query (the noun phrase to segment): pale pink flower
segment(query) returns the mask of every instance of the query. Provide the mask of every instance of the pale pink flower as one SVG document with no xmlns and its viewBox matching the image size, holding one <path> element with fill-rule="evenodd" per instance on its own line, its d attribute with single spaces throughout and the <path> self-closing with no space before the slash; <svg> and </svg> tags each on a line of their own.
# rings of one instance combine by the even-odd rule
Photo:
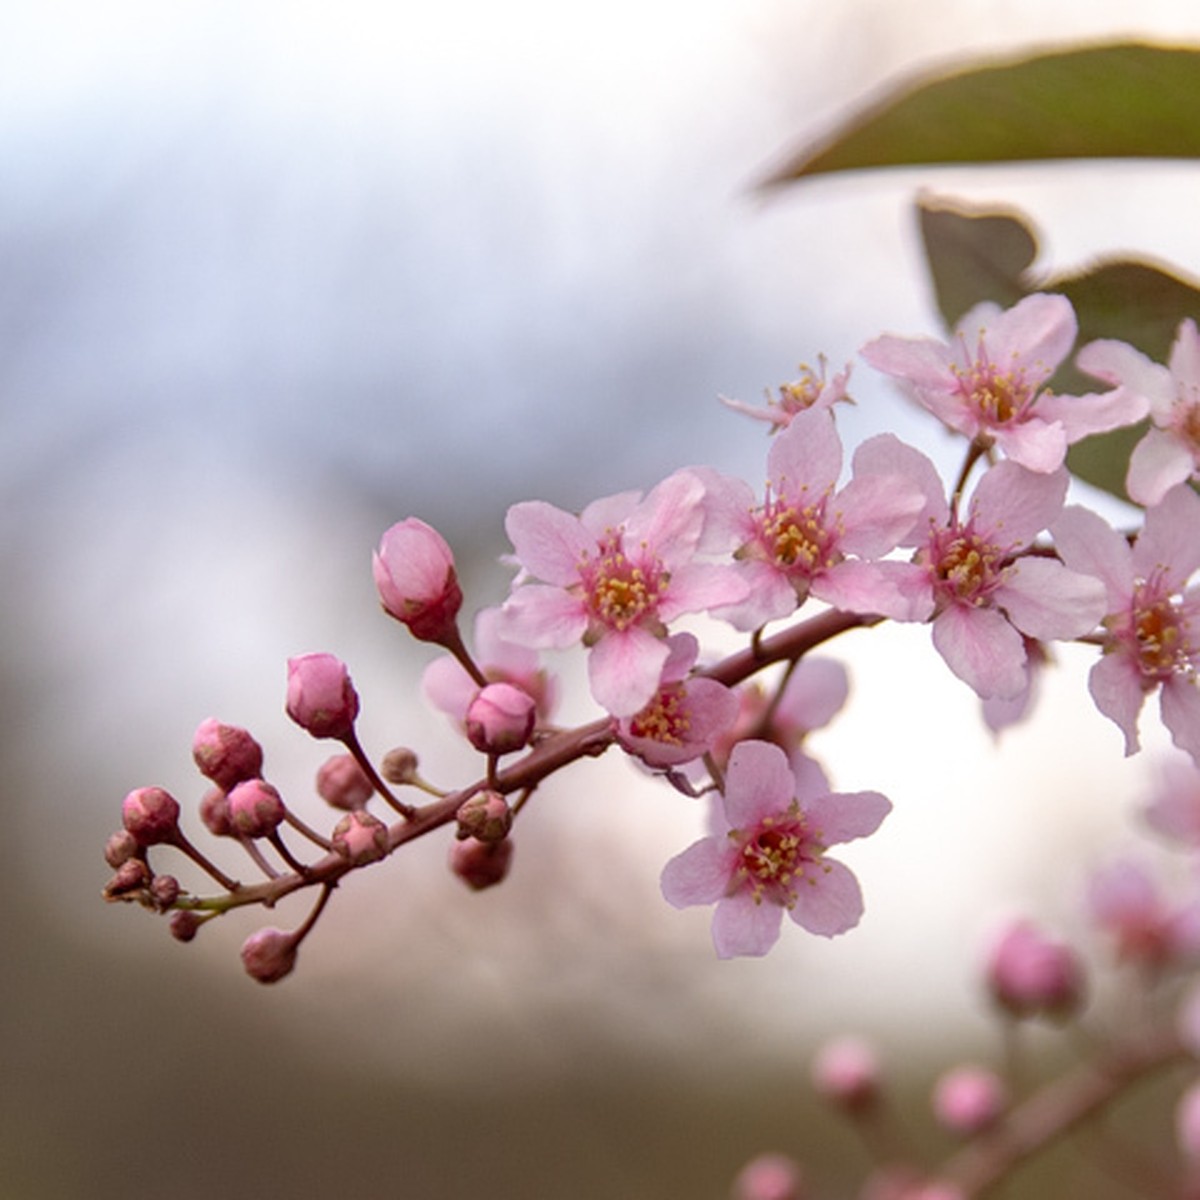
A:
<svg viewBox="0 0 1200 1200">
<path fill-rule="evenodd" d="M 1103 655 L 1090 672 L 1089 688 L 1097 707 L 1123 730 L 1127 756 L 1139 750 L 1138 717 L 1146 696 L 1158 689 L 1162 719 L 1177 746 L 1200 764 L 1200 693 L 1196 674 L 1200 653 L 1200 589 L 1186 585 L 1200 564 L 1200 499 L 1188 485 L 1177 485 L 1155 506 L 1147 510 L 1144 525 L 1133 546 L 1092 511 L 1077 507 L 1066 509 L 1053 528 L 1056 545 L 1066 564 L 1101 579 L 1107 592 Z"/>
<path fill-rule="evenodd" d="M 1093 921 L 1114 938 L 1118 958 L 1147 968 L 1158 969 L 1192 959 L 1200 949 L 1200 900 L 1174 902 L 1163 893 L 1156 878 L 1145 865 L 1132 859 L 1118 859 L 1095 871 L 1088 883 L 1087 901 Z"/>
<path fill-rule="evenodd" d="M 1153 830 L 1174 842 L 1193 849 L 1200 848 L 1200 772 L 1194 762 L 1173 760 L 1161 764 L 1158 784 L 1144 810 L 1144 817 Z"/>
<path fill-rule="evenodd" d="M 1070 639 L 1092 632 L 1104 612 L 1104 591 L 1090 575 L 1071 570 L 1051 556 L 1029 553 L 1035 537 L 1060 515 L 1068 484 L 1066 470 L 1044 473 L 1030 471 L 1009 460 L 996 464 L 979 479 L 965 517 L 945 500 L 936 471 L 925 456 L 886 434 L 861 449 L 882 468 L 907 463 L 913 479 L 919 481 L 927 498 L 923 523 L 905 543 L 918 546 L 913 563 L 879 563 L 910 601 L 906 620 L 931 621 L 934 645 L 953 672 L 984 698 L 1017 698 L 1030 688 L 1026 640 Z"/>
<path fill-rule="evenodd" d="M 925 502 L 917 486 L 901 475 L 864 470 L 856 453 L 852 482 L 836 491 L 843 460 L 842 444 L 831 414 L 826 409 L 797 414 L 772 443 L 768 456 L 768 486 L 764 503 L 756 506 L 752 489 L 743 481 L 715 475 L 710 476 L 710 521 L 716 536 L 736 544 L 739 570 L 749 586 L 745 601 L 714 610 L 714 615 L 747 632 L 771 621 L 788 616 L 810 595 L 844 611 L 898 616 L 905 603 L 871 560 L 890 552 L 910 531 Z"/>
<path fill-rule="evenodd" d="M 657 692 L 648 704 L 635 715 L 621 719 L 617 725 L 617 738 L 624 749 L 652 768 L 672 767 L 691 761 L 710 751 L 731 726 L 738 713 L 738 696 L 729 688 L 713 680 L 689 675 L 699 654 L 699 643 L 693 635 L 683 632 L 667 639 L 670 651 Z"/>
<path fill-rule="evenodd" d="M 764 955 L 778 939 L 783 913 L 812 933 L 830 937 L 856 926 L 863 912 L 862 895 L 854 875 L 843 865 L 824 856 L 827 847 L 872 834 L 890 810 L 890 802 L 877 792 L 831 794 L 809 791 L 791 770 L 785 753 L 774 744 L 747 740 L 734 748 L 729 761 L 721 805 L 713 811 L 713 833 L 670 860 L 662 872 L 661 887 L 667 901 L 677 907 L 716 903 L 712 929 L 717 956 Z"/>
<path fill-rule="evenodd" d="M 1091 342 L 1081 350 L 1075 362 L 1080 369 L 1141 398 L 1150 415 L 1152 427 L 1136 445 L 1131 456 L 1125 484 L 1130 497 L 1142 505 L 1156 505 L 1171 487 L 1195 477 L 1200 467 L 1200 334 L 1191 318 L 1180 324 L 1166 367 L 1153 361 L 1130 345 L 1113 339 Z"/>
<path fill-rule="evenodd" d="M 722 402 L 732 409 L 750 417 L 771 423 L 773 432 L 788 425 L 797 414 L 811 410 L 829 409 L 839 401 L 853 402 L 847 393 L 850 365 L 827 381 L 827 361 L 823 355 L 818 357 L 819 374 L 806 364 L 801 364 L 799 378 L 778 388 L 778 398 L 772 397 L 768 389 L 766 407 L 752 406 L 737 400 L 721 397 Z"/>
<path fill-rule="evenodd" d="M 1033 471 L 1050 472 L 1062 466 L 1068 446 L 1085 437 L 1131 423 L 1145 414 L 1145 402 L 1123 388 L 1097 395 L 1061 396 L 1040 390 L 1071 351 L 1078 327 L 1070 301 L 1060 295 L 1034 294 L 1004 312 L 991 302 L 977 305 L 960 320 L 950 344 L 930 338 L 907 339 L 887 334 L 868 343 L 860 353 L 871 366 L 902 381 L 908 393 L 951 429 L 986 447 L 997 446 L 1007 457 Z"/>
<path fill-rule="evenodd" d="M 535 700 L 538 723 L 551 718 L 557 698 L 556 681 L 542 668 L 537 651 L 506 639 L 500 633 L 501 613 L 499 608 L 487 608 L 477 612 L 474 625 L 473 657 L 488 682 L 513 684 Z M 464 729 L 469 708 L 481 690 L 479 684 L 452 654 L 437 657 L 427 665 L 422 677 L 422 689 L 429 702 Z"/>
<path fill-rule="evenodd" d="M 655 487 L 646 497 L 632 491 L 595 501 L 577 517 L 540 500 L 515 504 L 507 513 L 506 528 L 522 568 L 542 583 L 519 580 L 502 608 L 504 637 L 534 648 L 564 648 L 581 640 L 589 649 L 589 678 L 594 699 L 615 717 L 633 716 L 654 697 L 668 656 L 667 625 L 678 617 L 742 600 L 748 588 L 729 565 L 694 561 L 705 530 L 705 487 L 695 472 L 679 471 Z"/>
</svg>

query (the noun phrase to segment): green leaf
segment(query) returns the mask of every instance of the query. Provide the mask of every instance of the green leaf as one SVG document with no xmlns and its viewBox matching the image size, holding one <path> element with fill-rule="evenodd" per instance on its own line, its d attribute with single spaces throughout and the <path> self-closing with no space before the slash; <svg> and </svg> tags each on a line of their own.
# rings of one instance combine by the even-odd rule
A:
<svg viewBox="0 0 1200 1200">
<path fill-rule="evenodd" d="M 804 148 L 766 182 L 768 186 L 832 172 L 897 166 L 1007 162 L 1054 159 L 1143 157 L 1188 158 L 1200 156 L 1200 122 L 1197 118 L 1197 99 L 1200 95 L 1200 48 L 1168 48 L 1135 42 L 1098 45 L 971 67 L 894 85 L 822 140 Z"/>
</svg>

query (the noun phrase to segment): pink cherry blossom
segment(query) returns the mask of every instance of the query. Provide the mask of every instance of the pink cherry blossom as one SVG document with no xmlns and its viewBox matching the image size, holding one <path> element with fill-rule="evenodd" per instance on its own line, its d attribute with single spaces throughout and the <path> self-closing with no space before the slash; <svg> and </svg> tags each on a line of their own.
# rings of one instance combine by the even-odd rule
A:
<svg viewBox="0 0 1200 1200">
<path fill-rule="evenodd" d="M 652 768 L 676 766 L 693 760 L 708 752 L 733 724 L 738 712 L 738 698 L 731 689 L 713 680 L 689 676 L 699 654 L 699 643 L 692 634 L 682 633 L 668 638 L 670 651 L 657 692 L 648 704 L 634 716 L 621 719 L 617 726 L 617 738 L 624 749 Z"/>
<path fill-rule="evenodd" d="M 501 631 L 508 639 L 536 648 L 563 648 L 581 641 L 589 648 L 589 677 L 593 698 L 615 717 L 633 716 L 654 697 L 669 653 L 666 626 L 679 616 L 741 601 L 748 588 L 729 565 L 694 561 L 705 530 L 705 488 L 697 474 L 681 470 L 659 484 L 644 498 L 634 491 L 596 500 L 577 517 L 540 500 L 515 504 L 508 512 L 506 528 L 522 568 L 542 583 L 528 583 L 520 576 L 503 608 Z"/>
<path fill-rule="evenodd" d="M 764 503 L 756 506 L 752 489 L 743 481 L 710 474 L 710 523 L 717 536 L 736 544 L 739 569 L 749 586 L 746 600 L 714 610 L 714 615 L 745 632 L 791 614 L 810 595 L 844 611 L 900 615 L 905 603 L 871 560 L 890 552 L 910 531 L 925 502 L 918 488 L 902 475 L 864 470 L 856 454 L 852 481 L 837 492 L 843 457 L 842 445 L 829 410 L 799 412 L 771 444 L 768 459 L 769 482 Z"/>
<path fill-rule="evenodd" d="M 1200 589 L 1187 585 L 1200 563 L 1200 499 L 1188 485 L 1177 485 L 1155 506 L 1147 510 L 1144 525 L 1133 546 L 1092 511 L 1077 507 L 1067 509 L 1053 527 L 1056 544 L 1066 564 L 1101 579 L 1107 594 L 1102 656 L 1089 673 L 1089 690 L 1099 709 L 1123 730 L 1127 756 L 1139 750 L 1138 717 L 1147 694 L 1159 690 L 1161 716 L 1176 745 L 1200 765 L 1200 693 L 1196 674 L 1200 653 Z"/>
<path fill-rule="evenodd" d="M 389 528 L 382 536 L 378 550 L 373 555 L 373 574 L 382 605 L 390 615 L 407 626 L 415 638 L 449 645 L 458 639 L 456 620 L 462 601 L 453 555 L 448 545 L 437 531 L 418 518 L 408 518 Z"/>
<path fill-rule="evenodd" d="M 841 400 L 853 403 L 846 390 L 850 372 L 850 365 L 827 381 L 827 362 L 823 355 L 818 358 L 819 374 L 806 364 L 801 365 L 799 378 L 793 382 L 781 385 L 778 390 L 778 397 L 774 398 L 767 391 L 767 403 L 765 407 L 752 406 L 736 400 L 721 397 L 723 403 L 732 409 L 750 417 L 770 423 L 773 431 L 787 426 L 798 413 L 812 410 L 829 409 Z"/>
<path fill-rule="evenodd" d="M 1179 845 L 1193 849 L 1200 848 L 1200 771 L 1191 760 L 1172 760 L 1161 764 L 1158 783 L 1144 810 L 1144 817 L 1148 825 L 1162 836 Z"/>
<path fill-rule="evenodd" d="M 1061 295 L 1034 294 L 1004 312 L 991 302 L 977 305 L 960 320 L 951 344 L 928 338 L 907 339 L 887 334 L 868 343 L 860 353 L 873 367 L 902 381 L 911 396 L 949 427 L 985 447 L 997 446 L 1007 457 L 1033 471 L 1048 472 L 1061 468 L 1068 446 L 1084 437 L 1132 423 L 1145 414 L 1145 401 L 1123 389 L 1080 397 L 1058 396 L 1041 389 L 1070 351 L 1078 329 L 1071 303 Z"/>
<path fill-rule="evenodd" d="M 1166 367 L 1156 363 L 1130 345 L 1116 340 L 1101 340 L 1087 344 L 1075 359 L 1080 369 L 1141 398 L 1150 415 L 1152 426 L 1132 451 L 1125 486 L 1131 498 L 1143 505 L 1156 505 L 1171 487 L 1195 477 L 1200 468 L 1200 335 L 1194 322 L 1189 318 L 1180 324 Z"/>
<path fill-rule="evenodd" d="M 778 939 L 783 913 L 812 933 L 830 937 L 856 926 L 864 909 L 856 877 L 843 865 L 824 856 L 827 847 L 872 834 L 890 810 L 890 802 L 877 792 L 831 794 L 809 790 L 791 771 L 785 752 L 769 742 L 745 741 L 734 748 L 729 761 L 721 804 L 713 813 L 714 832 L 667 862 L 660 881 L 664 897 L 676 907 L 716 903 L 712 929 L 717 956 L 764 955 Z"/>
<path fill-rule="evenodd" d="M 1088 884 L 1087 900 L 1093 921 L 1114 938 L 1117 956 L 1122 960 L 1155 969 L 1190 960 L 1200 951 L 1200 899 L 1193 897 L 1180 903 L 1165 895 L 1154 875 L 1144 863 L 1130 858 L 1122 858 L 1109 863 L 1094 872 Z"/>
<path fill-rule="evenodd" d="M 906 620 L 932 621 L 934 645 L 953 672 L 984 698 L 1019 698 L 1030 686 L 1026 645 L 1028 640 L 1069 639 L 1092 632 L 1104 612 L 1104 591 L 1090 575 L 1071 570 L 1050 556 L 1029 553 L 1035 537 L 1060 515 L 1068 484 L 1067 472 L 1036 473 L 1008 460 L 996 464 L 979 479 L 965 517 L 944 498 L 936 471 L 924 455 L 887 434 L 860 449 L 869 462 L 881 469 L 905 467 L 925 492 L 924 524 L 904 543 L 918 546 L 913 562 L 879 564 L 910 601 Z"/>
</svg>

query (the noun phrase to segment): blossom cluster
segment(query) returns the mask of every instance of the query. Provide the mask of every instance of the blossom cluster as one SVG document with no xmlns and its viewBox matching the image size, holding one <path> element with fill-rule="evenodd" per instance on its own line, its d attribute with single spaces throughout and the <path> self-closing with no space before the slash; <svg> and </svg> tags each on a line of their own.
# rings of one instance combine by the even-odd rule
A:
<svg viewBox="0 0 1200 1200">
<path fill-rule="evenodd" d="M 966 315 L 949 342 L 884 335 L 865 344 L 861 357 L 964 441 L 963 468 L 948 486 L 928 456 L 888 432 L 864 440 L 847 459 L 836 412 L 849 398 L 850 365 L 829 379 L 808 369 L 763 409 L 726 402 L 771 427 L 762 490 L 707 465 L 680 469 L 649 490 L 599 498 L 575 515 L 540 499 L 514 504 L 504 522 L 518 570 L 506 599 L 476 613 L 470 648 L 458 627 L 463 598 L 452 551 L 438 531 L 411 517 L 384 533 L 372 564 L 382 608 L 416 638 L 446 651 L 426 667 L 423 692 L 483 757 L 483 775 L 467 787 L 440 790 L 419 777 L 416 753 L 399 747 L 374 764 L 355 734 L 360 702 L 345 664 L 328 654 L 302 654 L 289 663 L 286 713 L 312 736 L 342 744 L 317 776 L 316 791 L 339 815 L 328 833 L 309 828 L 263 775 L 263 754 L 250 732 L 210 720 L 195 735 L 194 761 L 210 785 L 198 808 L 209 833 L 239 842 L 260 880 L 247 885 L 213 864 L 181 831 L 181 805 L 161 787 L 131 791 L 107 855 L 115 873 L 105 895 L 171 913 L 171 931 L 184 940 L 221 912 L 319 886 L 318 906 L 297 931 L 259 933 L 242 952 L 249 973 L 264 982 L 283 977 L 339 878 L 448 823 L 456 826 L 451 866 L 473 888 L 499 883 L 511 865 L 514 821 L 542 780 L 572 762 L 614 747 L 710 809 L 710 834 L 665 865 L 661 891 L 671 905 L 714 905 L 713 940 L 719 956 L 764 954 L 778 938 L 783 914 L 822 937 L 844 933 L 860 921 L 864 904 L 856 877 L 827 850 L 877 831 L 892 804 L 877 791 L 838 791 L 802 744 L 808 731 L 831 719 L 848 695 L 843 669 L 810 653 L 836 636 L 886 620 L 929 625 L 935 651 L 982 703 L 982 715 L 995 729 L 1028 715 L 1054 641 L 1085 641 L 1098 650 L 1088 683 L 1095 705 L 1122 730 L 1126 754 L 1138 750 L 1140 709 L 1155 691 L 1174 743 L 1200 763 L 1196 569 L 1200 566 L 1200 498 L 1192 488 L 1200 463 L 1200 333 L 1184 321 L 1166 367 L 1112 340 L 1083 346 L 1075 363 L 1099 381 L 1096 393 L 1064 397 L 1046 387 L 1076 341 L 1076 317 L 1064 296 L 1031 295 L 1007 311 L 984 303 Z M 1140 529 L 1122 532 L 1068 499 L 1067 448 L 1078 439 L 1150 418 L 1129 468 L 1128 493 L 1146 507 Z M 598 719 L 571 731 L 552 724 L 558 687 L 543 652 L 583 651 Z M 218 896 L 196 896 L 150 865 L 150 848 L 166 844 L 189 857 L 224 889 Z M 750 637 L 746 649 L 719 661 L 706 660 L 698 636 L 679 622 L 702 614 Z M 402 799 L 400 789 L 416 789 L 424 804 Z M 316 849 L 303 860 L 296 839 Z"/>
</svg>

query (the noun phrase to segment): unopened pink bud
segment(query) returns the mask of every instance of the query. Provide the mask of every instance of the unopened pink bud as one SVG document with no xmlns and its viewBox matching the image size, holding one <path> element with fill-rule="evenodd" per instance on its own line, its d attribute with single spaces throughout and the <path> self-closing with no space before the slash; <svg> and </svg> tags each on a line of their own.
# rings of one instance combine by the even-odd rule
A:
<svg viewBox="0 0 1200 1200">
<path fill-rule="evenodd" d="M 731 1196 L 733 1200 L 802 1200 L 806 1193 L 803 1176 L 799 1165 L 789 1157 L 779 1154 L 765 1154 L 755 1158 L 745 1165 L 734 1181 Z"/>
<path fill-rule="evenodd" d="M 177 833 L 180 806 L 170 794 L 160 787 L 143 787 L 129 793 L 123 802 L 122 811 L 123 823 L 126 829 L 136 840 L 139 846 L 143 847 L 174 840 Z"/>
<path fill-rule="evenodd" d="M 344 663 L 334 655 L 326 653 L 313 653 L 291 658 L 288 662 L 287 713 L 300 726 L 316 738 L 343 738 L 352 732 L 359 709 L 359 700 Z"/>
<path fill-rule="evenodd" d="M 297 956 L 296 940 L 294 934 L 272 927 L 268 927 L 251 934 L 241 947 L 241 956 L 244 968 L 252 978 L 261 983 L 274 983 L 287 976 L 294 968 Z"/>
<path fill-rule="evenodd" d="M 1007 1104 L 1007 1097 L 1004 1086 L 994 1072 L 978 1066 L 964 1065 L 946 1072 L 936 1083 L 933 1098 L 933 1107 L 936 1118 L 948 1130 L 961 1135 L 971 1135 L 989 1128 L 1002 1116 Z"/>
<path fill-rule="evenodd" d="M 202 798 L 200 804 L 200 816 L 207 829 L 215 836 L 222 837 L 235 836 L 235 832 L 230 816 L 228 794 L 219 788 L 211 788 Z"/>
<path fill-rule="evenodd" d="M 331 757 L 319 768 L 316 780 L 316 788 L 319 795 L 332 807 L 346 811 L 350 811 L 363 808 L 371 798 L 374 792 L 373 785 L 353 755 L 347 753 Z"/>
<path fill-rule="evenodd" d="M 137 839 L 125 828 L 111 835 L 107 841 L 105 848 L 105 859 L 109 866 L 115 870 L 135 855 L 138 849 Z"/>
<path fill-rule="evenodd" d="M 193 757 L 200 772 L 223 790 L 228 791 L 239 782 L 261 775 L 263 764 L 263 751 L 259 744 L 247 730 L 208 718 L 200 724 L 193 739 Z"/>
<path fill-rule="evenodd" d="M 139 892 L 148 887 L 152 879 L 152 875 L 148 866 L 142 859 L 131 858 L 118 867 L 104 890 L 104 896 L 108 899 L 116 899 L 134 892 Z"/>
<path fill-rule="evenodd" d="M 1004 930 L 993 945 L 986 966 L 986 981 L 993 997 L 1000 1006 L 1016 1017 L 1025 1017 L 1040 1014 L 1063 1018 L 1077 1010 L 1082 1001 L 1084 990 L 1083 967 L 1077 954 L 1066 944 L 1046 937 L 1028 921 L 1015 921 Z"/>
<path fill-rule="evenodd" d="M 457 637 L 456 618 L 462 602 L 462 593 L 458 584 L 452 552 L 440 533 L 418 519 L 409 518 L 394 525 L 383 534 L 378 551 L 373 555 L 373 574 L 383 607 L 391 616 L 405 624 L 417 639 L 443 644 Z"/>
<path fill-rule="evenodd" d="M 339 821 L 332 834 L 333 849 L 355 866 L 362 866 L 382 860 L 388 853 L 388 832 L 385 824 L 369 813 L 360 810 L 350 812 Z"/>
<path fill-rule="evenodd" d="M 151 896 L 157 909 L 165 912 L 174 904 L 180 893 L 181 889 L 177 879 L 170 875 L 157 875 L 153 880 L 149 888 Z"/>
<path fill-rule="evenodd" d="M 232 828 L 236 833 L 249 838 L 257 838 L 269 836 L 285 818 L 285 806 L 278 790 L 263 780 L 256 779 L 241 782 L 228 795 L 229 816 Z"/>
<path fill-rule="evenodd" d="M 494 791 L 486 790 L 472 796 L 459 807 L 456 814 L 458 825 L 457 836 L 461 839 L 473 838 L 481 842 L 492 843 L 500 841 L 508 835 L 512 824 L 512 814 L 510 806 L 504 796 Z"/>
<path fill-rule="evenodd" d="M 857 1114 L 870 1109 L 878 1101 L 880 1086 L 880 1069 L 877 1056 L 873 1048 L 863 1039 L 847 1036 L 834 1039 L 821 1048 L 813 1062 L 812 1079 L 818 1093 L 843 1110 Z"/>
<path fill-rule="evenodd" d="M 527 745 L 534 728 L 536 717 L 536 702 L 530 695 L 520 688 L 508 683 L 501 682 L 487 685 L 477 695 L 468 707 L 466 715 L 466 733 L 473 747 L 485 753 L 500 755 L 516 751 Z"/>
<path fill-rule="evenodd" d="M 380 773 L 387 782 L 397 785 L 410 785 L 416 780 L 419 763 L 418 757 L 414 751 L 405 747 L 397 747 L 386 753 L 380 766 Z"/>
<path fill-rule="evenodd" d="M 201 924 L 201 918 L 192 910 L 176 910 L 171 915 L 169 922 L 170 934 L 178 941 L 187 943 L 193 940 Z"/>
<path fill-rule="evenodd" d="M 507 875 L 512 860 L 513 844 L 510 839 L 489 843 L 473 838 L 453 841 L 450 851 L 450 865 L 453 872 L 474 890 L 481 890 L 502 882 Z"/>
</svg>

